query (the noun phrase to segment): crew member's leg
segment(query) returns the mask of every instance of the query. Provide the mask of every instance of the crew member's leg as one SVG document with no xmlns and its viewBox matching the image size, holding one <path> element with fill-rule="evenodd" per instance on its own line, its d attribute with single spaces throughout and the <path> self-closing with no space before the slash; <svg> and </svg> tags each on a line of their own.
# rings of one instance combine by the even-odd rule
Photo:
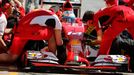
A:
<svg viewBox="0 0 134 75">
<path fill-rule="evenodd" d="M 67 58 L 66 53 L 66 49 L 63 43 L 61 32 L 63 31 L 57 29 L 56 31 L 55 29 L 55 35 L 57 47 L 57 56 L 59 60 L 60 65 L 61 64 L 64 64 L 66 60 L 66 56 Z"/>
<path fill-rule="evenodd" d="M 110 27 L 105 31 L 103 35 L 102 40 L 100 47 L 100 49 L 98 55 L 103 54 L 109 54 L 109 52 L 112 42 L 115 38 L 118 34 L 119 35 L 125 28 L 127 26 L 123 23 L 113 21 L 115 22 L 112 23 L 112 27 Z"/>
<path fill-rule="evenodd" d="M 56 53 L 56 43 L 54 35 L 52 35 L 52 36 L 48 41 L 48 45 L 49 51 L 54 53 L 55 55 Z"/>
<path fill-rule="evenodd" d="M 19 37 L 14 37 L 12 44 L 10 47 L 10 48 L 7 53 L 1 53 L 0 56 L 0 63 L 6 63 L 4 64 L 9 63 L 7 64 L 12 63 L 16 60 L 17 60 L 17 59 L 21 54 L 23 51 L 23 49 L 27 41 L 26 39 L 22 39 Z"/>
</svg>

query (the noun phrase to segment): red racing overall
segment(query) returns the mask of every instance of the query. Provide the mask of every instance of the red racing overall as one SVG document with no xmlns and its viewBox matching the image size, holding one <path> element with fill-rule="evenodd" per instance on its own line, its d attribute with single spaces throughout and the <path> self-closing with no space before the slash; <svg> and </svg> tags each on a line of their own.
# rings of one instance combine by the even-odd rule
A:
<svg viewBox="0 0 134 75">
<path fill-rule="evenodd" d="M 125 29 L 127 28 L 127 29 L 134 39 L 134 24 L 133 26 L 134 22 L 134 11 L 130 8 L 125 6 L 121 6 L 121 5 L 119 6 L 114 6 L 106 8 L 96 13 L 94 19 L 94 23 L 96 27 L 96 31 L 97 30 L 101 29 L 101 27 L 98 22 L 100 17 L 104 16 L 106 15 L 110 17 L 107 21 L 102 24 L 105 25 L 112 25 L 110 26 L 109 26 L 107 30 L 104 31 L 101 44 L 100 47 L 99 54 L 98 52 L 99 56 L 101 54 L 109 54 L 109 50 L 111 46 L 113 39 L 115 39 L 115 37 L 119 34 Z"/>
<path fill-rule="evenodd" d="M 52 36 L 54 28 L 53 30 L 51 27 L 40 25 L 37 23 L 35 23 L 31 24 L 31 21 L 34 20 L 33 22 L 35 22 L 34 18 L 35 19 L 41 16 L 41 17 L 44 16 L 42 17 L 47 16 L 49 19 L 49 17 L 54 18 L 52 17 L 53 15 L 54 14 L 45 10 L 37 10 L 39 11 L 34 11 L 28 14 L 23 18 L 21 19 L 17 28 L 14 34 L 14 38 L 13 39 L 12 44 L 9 50 L 11 53 L 11 54 L 16 55 L 20 55 L 23 51 L 23 49 L 28 40 L 47 40 Z M 39 21 L 40 24 L 40 21 L 41 20 L 42 23 L 45 23 L 45 19 L 43 17 L 43 22 L 42 19 L 40 19 Z"/>
</svg>

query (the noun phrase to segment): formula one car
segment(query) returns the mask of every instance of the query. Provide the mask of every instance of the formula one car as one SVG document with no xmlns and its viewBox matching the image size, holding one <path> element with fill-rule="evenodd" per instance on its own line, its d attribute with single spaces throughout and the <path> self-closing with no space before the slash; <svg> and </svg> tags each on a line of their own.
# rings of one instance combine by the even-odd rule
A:
<svg viewBox="0 0 134 75">
<path fill-rule="evenodd" d="M 87 73 L 105 71 L 109 71 L 113 72 L 122 71 L 128 71 L 129 67 L 128 66 L 129 60 L 126 56 L 122 55 L 99 55 L 95 57 L 97 58 L 93 61 L 88 60 L 87 57 L 88 51 L 89 53 L 90 51 L 89 56 L 95 54 L 92 54 L 91 50 L 87 50 L 83 44 L 83 42 L 89 42 L 93 40 L 85 39 L 84 38 L 84 27 L 82 23 L 62 23 L 63 27 L 63 32 L 65 33 L 65 37 L 62 38 L 64 38 L 68 40 L 68 41 L 66 44 L 67 55 L 67 59 L 65 63 L 62 65 L 57 63 L 58 59 L 50 52 L 47 52 L 47 47 L 44 52 L 44 50 L 42 50 L 41 43 L 46 44 L 43 46 L 47 46 L 47 42 L 44 42 L 44 36 L 46 35 L 50 36 L 49 32 L 53 31 L 52 30 L 48 28 L 45 29 L 44 24 L 49 18 L 53 18 L 51 12 L 46 11 L 42 10 L 37 11 L 37 13 L 33 13 L 33 12 L 30 13 L 20 20 L 16 29 L 13 36 L 14 36 L 13 38 L 21 39 L 23 40 L 19 42 L 20 47 L 19 47 L 12 45 L 11 44 L 13 50 L 16 49 L 16 51 L 24 50 L 24 52 L 22 54 L 21 61 L 23 65 L 19 68 L 23 71 L 42 72 L 48 72 L 53 73 L 51 72 L 66 73 Z M 37 47 L 35 48 L 27 49 L 29 43 L 26 44 L 25 42 L 32 40 L 37 43 L 36 44 Z M 39 17 L 43 18 L 42 21 L 36 20 L 34 20 L 39 18 Z M 10 39 L 7 35 L 7 42 L 10 42 L 11 38 Z M 47 58 L 47 54 L 52 55 L 48 57 Z M 11 43 L 14 44 L 18 44 L 15 42 Z M 9 41 L 8 41 L 8 37 L 9 39 Z M 53 57 L 53 59 L 50 58 Z M 73 20 L 68 20 L 71 21 Z M 39 35 L 42 34 L 44 35 Z M 31 43 L 30 46 L 31 48 Z M 23 47 L 25 46 L 26 48 Z M 31 14 L 32 13 L 34 14 Z"/>
<path fill-rule="evenodd" d="M 83 49 L 84 47 L 82 45 L 83 41 L 86 42 L 90 40 L 87 40 L 83 39 L 84 28 L 83 25 L 76 24 L 72 25 L 69 23 L 63 23 L 63 31 L 65 32 L 65 36 L 68 40 L 67 44 L 66 45 L 67 55 L 67 59 L 63 66 L 57 63 L 58 59 L 53 55 L 52 56 L 52 53 L 50 57 L 54 57 L 54 59 L 49 60 L 45 60 L 50 58 L 49 57 L 45 58 L 41 58 L 46 56 L 44 55 L 49 53 L 51 52 L 44 52 L 43 55 L 41 50 L 27 50 L 25 53 L 23 61 L 25 66 L 23 70 L 27 71 L 48 72 L 52 72 L 65 73 L 63 72 L 72 73 L 86 73 L 93 72 L 108 71 L 112 72 L 121 71 L 128 71 L 128 64 L 129 60 L 126 56 L 122 55 L 100 55 L 97 57 L 96 57 L 95 61 L 89 61 L 86 57 L 85 55 L 87 54 L 85 50 Z"/>
<path fill-rule="evenodd" d="M 50 18 L 48 17 L 53 18 L 52 13 L 47 11 L 41 10 L 36 10 L 37 13 L 32 12 L 27 15 L 20 21 L 16 31 L 15 36 L 17 38 L 25 40 L 23 41 L 18 42 L 22 45 L 20 50 L 21 50 L 25 49 L 23 54 L 22 55 L 21 59 L 23 64 L 23 68 L 22 69 L 23 71 L 42 72 L 49 72 L 68 73 L 87 73 L 92 72 L 109 71 L 113 72 L 122 71 L 128 71 L 128 64 L 129 60 L 126 56 L 122 55 L 98 55 L 95 60 L 96 61 L 91 61 L 87 59 L 86 54 L 89 54 L 86 52 L 90 52 L 88 50 L 84 49 L 85 47 L 83 44 L 83 42 L 89 42 L 93 40 L 88 39 L 84 39 L 84 27 L 82 23 L 70 23 L 64 22 L 62 23 L 63 27 L 63 31 L 65 35 L 66 36 L 62 37 L 68 40 L 66 43 L 67 59 L 63 65 L 57 63 L 58 59 L 50 52 L 47 52 L 47 48 L 43 49 L 38 46 L 42 45 L 38 42 L 37 43 L 37 47 L 38 48 L 34 49 L 35 48 L 29 49 L 23 47 L 27 45 L 26 42 L 30 40 L 37 41 L 42 41 L 43 39 L 43 43 L 47 44 L 48 43 L 44 42 L 45 39 L 43 38 L 47 35 L 49 36 L 51 31 L 52 31 L 50 27 L 50 29 L 46 27 L 46 28 L 44 27 L 46 22 Z M 38 20 L 41 18 L 42 22 Z M 50 54 L 49 55 L 49 56 L 46 55 Z M 50 58 L 53 57 L 53 59 Z M 44 35 L 41 35 L 42 34 Z"/>
</svg>

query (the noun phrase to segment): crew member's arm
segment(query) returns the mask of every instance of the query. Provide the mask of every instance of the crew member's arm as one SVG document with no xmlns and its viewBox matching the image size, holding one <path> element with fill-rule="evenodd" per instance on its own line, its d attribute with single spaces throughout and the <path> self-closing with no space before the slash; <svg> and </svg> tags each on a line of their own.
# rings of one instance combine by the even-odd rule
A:
<svg viewBox="0 0 134 75">
<path fill-rule="evenodd" d="M 101 43 L 103 33 L 102 32 L 101 26 L 99 22 L 99 17 L 104 14 L 101 14 L 101 10 L 99 11 L 94 15 L 94 19 L 93 23 L 94 23 L 97 34 L 97 39 L 92 41 L 90 44 L 91 45 L 97 45 Z"/>
<path fill-rule="evenodd" d="M 103 24 L 107 23 L 106 24 L 110 22 L 112 18 L 111 18 L 113 14 L 114 13 L 110 14 L 112 13 L 108 13 L 111 11 L 107 8 L 106 8 L 102 10 L 100 10 L 95 14 L 94 18 L 94 22 L 93 22 L 95 26 L 97 33 L 97 39 L 91 42 L 92 45 L 100 44 L 102 40 L 103 33 L 102 29 L 102 25 L 101 25 L 99 20 L 100 18 L 101 17 L 107 15 L 111 17 L 103 23 Z"/>
<path fill-rule="evenodd" d="M 64 64 L 66 60 L 67 56 L 66 55 L 66 49 L 64 45 L 63 46 L 62 33 L 62 25 L 58 17 L 55 15 L 56 20 L 55 18 L 56 22 L 55 32 L 55 36 L 57 47 L 57 56 L 59 60 L 60 65 L 61 64 Z"/>
<path fill-rule="evenodd" d="M 3 51 L 1 52 L 5 51 L 3 52 L 7 51 L 7 48 L 5 43 L 2 37 L 4 35 L 0 35 L 0 49 Z"/>
<path fill-rule="evenodd" d="M 0 19 L 0 52 L 6 51 L 7 49 L 6 45 L 2 37 L 3 37 L 4 33 L 7 23 L 6 16 L 2 13 L 0 17 L 1 21 Z"/>
<path fill-rule="evenodd" d="M 91 46 L 98 45 L 101 43 L 102 39 L 103 33 L 101 29 L 100 29 L 98 30 L 97 31 L 97 39 L 93 40 L 89 43 Z"/>
</svg>

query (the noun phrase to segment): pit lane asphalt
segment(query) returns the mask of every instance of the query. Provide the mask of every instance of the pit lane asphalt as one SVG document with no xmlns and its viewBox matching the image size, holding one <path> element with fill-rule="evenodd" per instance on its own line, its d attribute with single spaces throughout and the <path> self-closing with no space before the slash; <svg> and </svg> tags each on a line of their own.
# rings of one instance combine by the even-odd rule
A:
<svg viewBox="0 0 134 75">
<path fill-rule="evenodd" d="M 79 73 L 75 72 L 77 73 L 72 73 L 72 74 L 69 72 L 64 72 L 64 73 L 59 71 L 57 72 L 42 72 L 44 73 L 40 72 L 36 72 L 32 71 L 33 72 L 29 71 L 31 72 L 27 71 L 18 71 L 16 67 L 14 66 L 0 66 L 0 75 L 134 75 L 134 73 L 130 73 L 118 72 L 102 72 L 96 71 L 98 72 L 94 72 L 80 73 L 82 72 Z"/>
<path fill-rule="evenodd" d="M 66 74 L 54 73 L 41 73 L 27 72 L 14 72 L 4 71 L 0 71 L 0 75 L 134 75 L 134 73 L 95 73 L 81 74 L 72 74 L 64 73 Z"/>
<path fill-rule="evenodd" d="M 17 66 L 0 66 L 0 75 L 134 75 L 134 73 L 131 73 L 127 72 L 129 73 L 125 72 L 102 72 L 98 71 L 94 72 L 88 72 L 84 73 L 80 72 L 75 72 L 75 73 L 67 71 L 65 72 L 57 71 L 59 72 L 42 72 L 28 71 L 23 71 L 17 70 L 19 69 L 15 67 Z"/>
</svg>

